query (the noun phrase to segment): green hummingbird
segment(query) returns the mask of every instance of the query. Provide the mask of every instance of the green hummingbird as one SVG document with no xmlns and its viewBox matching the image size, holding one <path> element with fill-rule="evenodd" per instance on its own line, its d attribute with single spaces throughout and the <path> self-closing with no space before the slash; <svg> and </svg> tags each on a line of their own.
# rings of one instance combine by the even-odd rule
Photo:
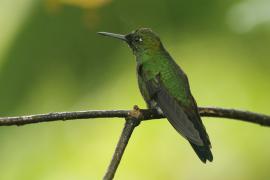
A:
<svg viewBox="0 0 270 180">
<path fill-rule="evenodd" d="M 211 152 L 211 144 L 207 133 L 199 114 L 196 102 L 191 93 L 187 76 L 183 71 L 176 63 L 164 47 L 159 37 L 149 28 L 140 28 L 126 35 L 117 34 L 105 32 L 98 32 L 98 34 L 115 38 L 125 41 L 133 51 L 133 53 L 136 57 L 138 82 L 140 91 L 146 103 L 148 108 L 156 109 L 164 114 L 164 115 L 180 135 L 187 139 L 202 162 L 211 161 L 213 160 L 213 156 Z"/>
</svg>

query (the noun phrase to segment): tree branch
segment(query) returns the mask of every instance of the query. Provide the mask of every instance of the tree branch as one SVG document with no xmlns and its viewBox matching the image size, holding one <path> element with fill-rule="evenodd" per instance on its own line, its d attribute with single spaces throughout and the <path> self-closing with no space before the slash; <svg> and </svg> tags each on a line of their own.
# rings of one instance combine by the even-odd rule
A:
<svg viewBox="0 0 270 180">
<path fill-rule="evenodd" d="M 113 179 L 124 152 L 132 133 L 135 127 L 139 125 L 140 121 L 159 119 L 164 118 L 164 116 L 153 109 L 144 109 L 140 110 L 135 105 L 133 111 L 127 110 L 113 110 L 105 111 L 107 110 L 93 111 L 85 111 L 63 112 L 59 112 L 44 114 L 33 115 L 12 117 L 4 117 L 0 118 L 0 126 L 8 126 L 17 125 L 17 126 L 36 123 L 56 121 L 63 120 L 61 121 L 70 120 L 84 119 L 99 118 L 125 118 L 126 122 L 119 140 L 112 159 L 110 164 L 103 179 L 106 180 L 111 180 Z M 257 124 L 264 126 L 270 126 L 270 116 L 262 114 L 252 112 L 233 109 L 229 109 L 209 107 L 199 107 L 199 112 L 201 116 L 208 117 L 213 117 L 234 119 Z"/>
<path fill-rule="evenodd" d="M 114 177 L 116 171 L 120 162 L 126 147 L 130 138 L 132 133 L 136 126 L 138 126 L 140 122 L 141 121 L 136 118 L 132 117 L 127 117 L 126 120 L 122 133 L 120 137 L 116 148 L 112 159 L 104 177 L 103 176 L 103 180 L 112 180 Z"/>
<path fill-rule="evenodd" d="M 109 111 L 103 110 L 95 111 L 85 111 L 63 112 L 58 112 L 45 114 L 29 115 L 25 116 L 9 117 L 4 117 L 0 118 L 0 126 L 8 126 L 17 125 L 17 126 L 36 123 L 56 121 L 76 120 L 80 119 L 103 118 L 124 118 L 128 117 L 130 110 L 107 110 Z M 227 109 L 215 107 L 199 107 L 199 112 L 202 117 L 209 117 L 226 118 L 245 121 L 245 122 L 249 122 L 259 124 L 263 126 L 270 126 L 270 116 L 262 114 L 252 112 L 233 109 Z M 160 119 L 164 117 L 162 114 L 160 114 L 154 110 L 148 109 L 142 109 L 141 112 L 143 117 L 141 121 L 147 120 Z"/>
</svg>

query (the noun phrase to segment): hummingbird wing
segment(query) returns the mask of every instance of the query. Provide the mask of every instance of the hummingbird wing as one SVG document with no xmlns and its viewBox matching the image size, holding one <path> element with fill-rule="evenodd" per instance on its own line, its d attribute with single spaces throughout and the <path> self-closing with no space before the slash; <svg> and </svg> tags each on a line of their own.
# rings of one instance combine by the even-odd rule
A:
<svg viewBox="0 0 270 180">
<path fill-rule="evenodd" d="M 198 156 L 201 160 L 201 161 L 205 163 L 207 159 L 210 161 L 214 160 L 210 149 L 211 145 L 207 134 L 203 124 L 198 113 L 196 103 L 194 99 L 191 94 L 192 107 L 186 107 L 182 105 L 177 99 L 173 97 L 163 84 L 159 77 L 155 77 L 157 78 L 146 81 L 146 86 L 151 97 L 157 104 L 161 109 L 171 124 L 176 130 L 180 134 L 189 141 L 192 147 Z"/>
<path fill-rule="evenodd" d="M 158 76 L 154 79 L 149 80 L 146 82 L 146 86 L 148 90 L 149 94 L 154 101 L 156 101 L 157 105 L 160 107 L 164 114 L 172 125 L 183 137 L 187 139 L 191 142 L 197 145 L 202 146 L 204 145 L 204 142 L 200 135 L 200 133 L 193 121 L 189 117 L 186 110 L 180 105 L 179 101 L 172 96 L 163 84 Z"/>
</svg>

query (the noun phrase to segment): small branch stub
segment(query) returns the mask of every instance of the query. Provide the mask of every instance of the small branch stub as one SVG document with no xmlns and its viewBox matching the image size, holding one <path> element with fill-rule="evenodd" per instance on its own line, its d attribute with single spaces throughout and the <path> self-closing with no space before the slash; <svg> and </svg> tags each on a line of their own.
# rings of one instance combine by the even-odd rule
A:
<svg viewBox="0 0 270 180">
<path fill-rule="evenodd" d="M 130 119 L 134 119 L 134 120 L 136 119 L 138 121 L 145 119 L 143 118 L 143 114 L 140 109 L 137 105 L 134 105 L 133 108 L 134 109 L 128 112 L 128 117 L 126 117 L 126 120 Z"/>
</svg>

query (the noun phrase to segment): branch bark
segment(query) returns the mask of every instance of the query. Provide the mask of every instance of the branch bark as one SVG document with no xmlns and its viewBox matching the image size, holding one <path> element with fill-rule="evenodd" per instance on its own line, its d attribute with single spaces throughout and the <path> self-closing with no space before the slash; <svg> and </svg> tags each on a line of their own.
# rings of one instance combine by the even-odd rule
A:
<svg viewBox="0 0 270 180">
<path fill-rule="evenodd" d="M 4 117 L 0 118 L 0 126 L 8 126 L 17 125 L 17 126 L 36 123 L 56 121 L 76 120 L 81 119 L 104 118 L 124 118 L 128 117 L 130 110 L 99 110 L 93 111 L 84 111 L 62 112 L 57 112 L 53 113 L 32 115 L 11 117 Z M 199 107 L 199 112 L 202 117 L 209 117 L 226 118 L 244 121 L 259 124 L 263 126 L 270 126 L 270 116 L 262 114 L 252 112 L 233 109 L 227 109 L 215 107 Z M 143 116 L 142 121 L 149 120 L 160 119 L 165 117 L 161 114 L 160 114 L 154 110 L 148 109 L 142 109 L 141 112 Z"/>
<path fill-rule="evenodd" d="M 164 116 L 153 109 L 146 109 L 139 110 L 135 105 L 132 111 L 128 110 L 115 110 L 85 111 L 63 112 L 57 112 L 53 113 L 32 115 L 12 117 L 4 117 L 0 118 L 0 126 L 8 126 L 17 125 L 17 126 L 36 123 L 56 121 L 61 121 L 82 119 L 105 118 L 125 118 L 126 122 L 119 140 L 112 159 L 110 164 L 103 179 L 106 180 L 113 180 L 114 176 L 122 157 L 129 140 L 135 127 L 139 125 L 140 121 L 159 119 L 164 118 Z M 252 112 L 233 109 L 229 109 L 209 107 L 199 107 L 199 112 L 201 116 L 208 117 L 213 117 L 233 119 L 258 124 L 264 126 L 270 126 L 270 116 L 262 114 Z M 133 111 L 139 111 L 139 116 L 131 116 Z"/>
<path fill-rule="evenodd" d="M 139 120 L 133 117 L 129 117 L 127 118 L 121 135 L 116 148 L 112 159 L 104 177 L 103 176 L 103 180 L 112 180 L 114 177 L 116 171 L 120 162 L 126 147 L 130 138 L 132 133 L 136 126 L 138 126 L 140 122 Z"/>
</svg>

